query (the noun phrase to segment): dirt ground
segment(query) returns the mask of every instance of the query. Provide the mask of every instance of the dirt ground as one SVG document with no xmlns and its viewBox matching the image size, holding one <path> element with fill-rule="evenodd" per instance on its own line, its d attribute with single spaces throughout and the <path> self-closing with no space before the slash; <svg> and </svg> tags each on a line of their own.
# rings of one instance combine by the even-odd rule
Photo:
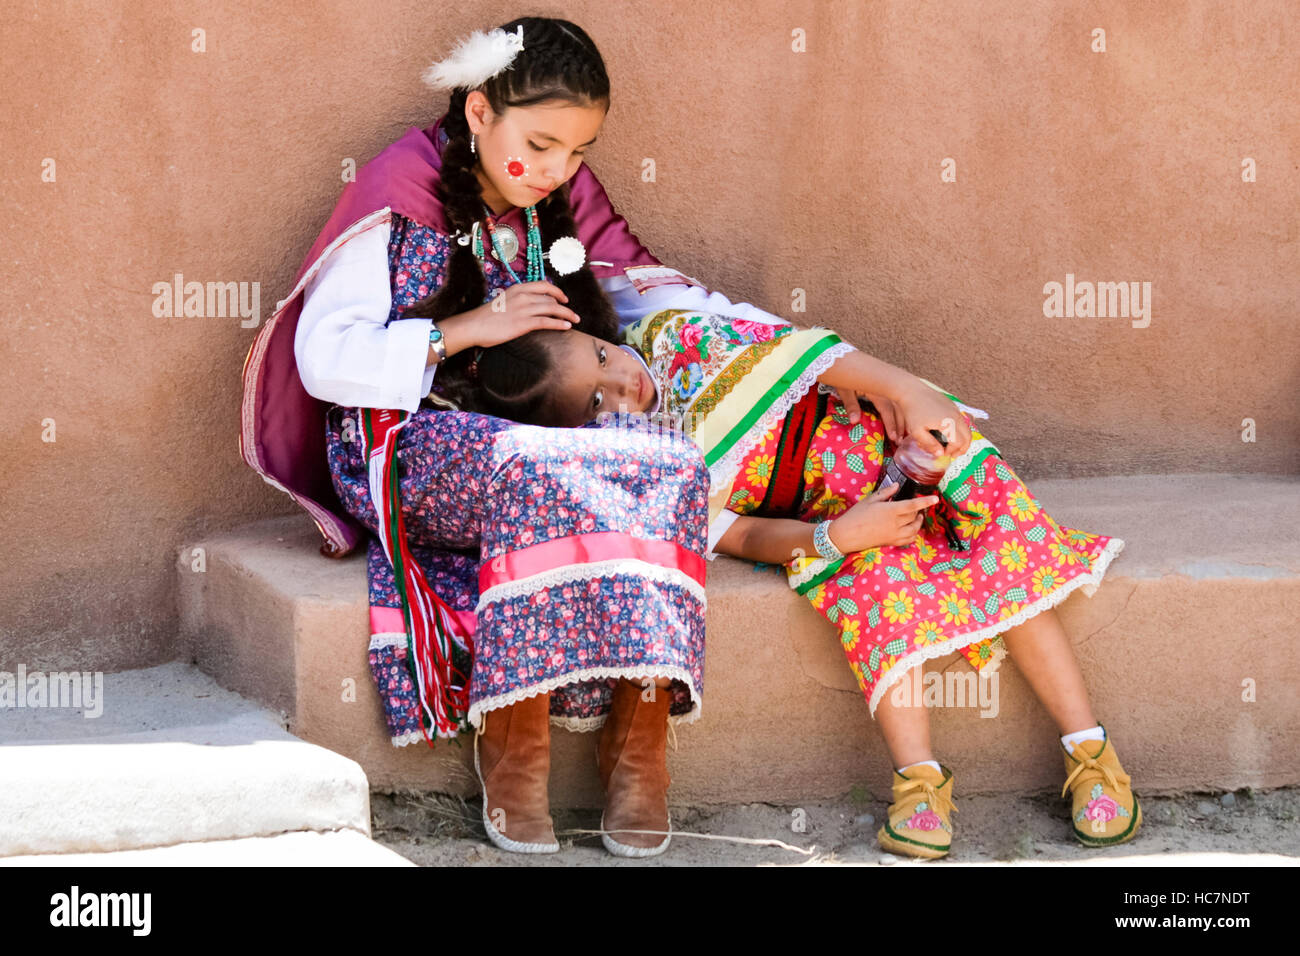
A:
<svg viewBox="0 0 1300 956">
<path fill-rule="evenodd" d="M 701 808 L 672 807 L 674 838 L 667 852 L 649 860 L 618 859 L 605 852 L 598 836 L 572 832 L 599 827 L 599 811 L 559 811 L 554 814 L 561 852 L 527 856 L 498 850 L 484 836 L 478 801 L 433 794 L 371 794 L 373 838 L 416 864 L 431 866 L 606 866 L 897 865 L 940 865 L 1016 863 L 1135 863 L 1199 865 L 1300 865 L 1300 788 L 1142 798 L 1144 820 L 1141 831 L 1131 843 L 1101 850 L 1082 847 L 1069 835 L 1068 804 L 1054 793 L 1019 797 L 975 796 L 957 800 L 953 851 L 941 861 L 918 861 L 886 854 L 874 839 L 887 806 L 858 790 L 840 800 L 791 807 L 762 804 Z M 759 846 L 693 836 L 689 833 L 777 841 L 788 845 Z"/>
</svg>

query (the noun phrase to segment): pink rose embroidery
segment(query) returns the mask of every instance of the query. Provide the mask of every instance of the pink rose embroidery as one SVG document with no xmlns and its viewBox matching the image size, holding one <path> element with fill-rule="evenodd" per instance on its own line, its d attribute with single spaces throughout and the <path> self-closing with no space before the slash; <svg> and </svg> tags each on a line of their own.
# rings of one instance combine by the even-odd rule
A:
<svg viewBox="0 0 1300 956">
<path fill-rule="evenodd" d="M 1118 816 L 1118 804 L 1108 795 L 1103 795 L 1091 800 L 1085 809 L 1085 818 L 1091 820 L 1110 821 Z"/>
<path fill-rule="evenodd" d="M 915 814 L 909 819 L 905 825 L 908 828 L 926 831 L 933 831 L 941 828 L 942 824 L 938 814 L 931 810 L 926 810 Z"/>
<path fill-rule="evenodd" d="M 732 329 L 752 342 L 770 341 L 774 336 L 774 327 L 768 324 L 749 320 L 737 319 L 732 319 L 729 323 Z"/>
<path fill-rule="evenodd" d="M 703 331 L 699 325 L 686 325 L 681 331 L 680 339 L 681 350 L 674 353 L 666 374 L 671 377 L 680 369 L 695 364 L 702 364 L 703 358 L 698 348 L 703 336 Z"/>
</svg>

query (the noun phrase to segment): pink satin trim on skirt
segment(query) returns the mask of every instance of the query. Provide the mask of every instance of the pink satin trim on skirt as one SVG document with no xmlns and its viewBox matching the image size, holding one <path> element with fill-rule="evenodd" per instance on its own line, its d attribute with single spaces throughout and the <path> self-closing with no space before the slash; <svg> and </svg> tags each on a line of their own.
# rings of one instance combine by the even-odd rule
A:
<svg viewBox="0 0 1300 956">
<path fill-rule="evenodd" d="M 564 537 L 500 555 L 482 564 L 479 573 L 480 594 L 494 586 L 559 567 L 622 559 L 633 559 L 681 571 L 704 587 L 707 565 L 705 558 L 673 542 L 640 538 L 623 532 L 609 531 Z"/>
</svg>

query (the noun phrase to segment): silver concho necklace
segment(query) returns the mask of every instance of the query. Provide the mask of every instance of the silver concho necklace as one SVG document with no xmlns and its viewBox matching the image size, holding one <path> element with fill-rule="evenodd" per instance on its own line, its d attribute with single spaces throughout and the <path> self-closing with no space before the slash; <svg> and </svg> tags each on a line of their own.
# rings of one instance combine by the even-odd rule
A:
<svg viewBox="0 0 1300 956">
<path fill-rule="evenodd" d="M 518 255 L 520 247 L 519 239 L 515 231 L 508 225 L 496 223 L 494 229 L 496 242 L 493 249 L 493 255 L 504 264 L 509 264 L 514 262 Z M 500 247 L 500 253 L 495 247 L 497 243 Z"/>
</svg>

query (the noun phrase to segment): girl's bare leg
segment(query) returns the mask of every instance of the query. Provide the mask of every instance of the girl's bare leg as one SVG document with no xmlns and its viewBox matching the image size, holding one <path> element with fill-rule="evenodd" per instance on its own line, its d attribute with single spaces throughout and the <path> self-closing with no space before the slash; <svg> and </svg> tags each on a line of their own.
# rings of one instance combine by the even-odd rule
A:
<svg viewBox="0 0 1300 956">
<path fill-rule="evenodd" d="M 878 704 L 875 716 L 880 726 L 895 769 L 900 769 L 919 762 L 934 759 L 931 749 L 929 715 L 923 701 L 914 701 L 904 704 L 895 702 L 892 687 Z"/>
<path fill-rule="evenodd" d="M 1070 644 L 1054 608 L 1049 608 L 1024 623 L 1004 632 L 1002 636 L 1009 652 L 1036 695 L 1057 725 L 1061 736 L 1097 726 L 1082 674 Z"/>
</svg>

